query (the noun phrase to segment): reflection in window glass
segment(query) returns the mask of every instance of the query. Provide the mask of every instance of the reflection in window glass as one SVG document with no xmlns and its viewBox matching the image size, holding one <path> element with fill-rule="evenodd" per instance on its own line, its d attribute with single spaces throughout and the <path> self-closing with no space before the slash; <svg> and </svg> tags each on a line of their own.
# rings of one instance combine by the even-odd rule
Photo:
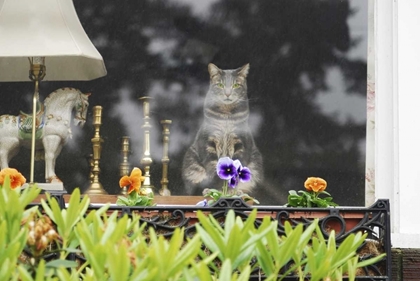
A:
<svg viewBox="0 0 420 281">
<path fill-rule="evenodd" d="M 81 82 L 41 82 L 41 93 L 43 98 L 59 87 L 75 87 L 84 92 L 91 92 L 90 109 L 97 104 L 103 106 L 101 134 L 104 139 L 102 152 L 100 181 L 109 193 L 117 193 L 121 158 L 121 136 L 129 136 L 131 144 L 130 166 L 139 166 L 143 148 L 142 105 L 138 97 L 151 96 L 152 125 L 151 140 L 153 163 L 151 169 L 152 181 L 155 186 L 160 186 L 161 174 L 162 140 L 160 119 L 172 119 L 170 142 L 169 187 L 173 195 L 199 194 L 202 187 L 221 188 L 221 183 L 206 183 L 189 189 L 182 176 L 184 158 L 189 148 L 196 142 L 195 138 L 204 121 L 203 109 L 210 82 L 209 62 L 221 69 L 237 69 L 249 63 L 249 71 L 245 78 L 222 82 L 231 87 L 246 80 L 249 115 L 247 135 L 252 137 L 263 164 L 258 170 L 261 178 L 255 185 L 252 194 L 264 204 L 286 204 L 288 189 L 300 190 L 307 176 L 322 177 L 328 181 L 328 190 L 339 205 L 364 205 L 364 191 L 366 100 L 367 1 L 272 0 L 259 1 L 241 0 L 219 1 L 176 0 L 168 1 L 109 1 L 100 4 L 95 0 L 75 1 L 77 11 L 85 30 L 104 58 L 108 72 L 107 76 L 93 81 Z M 73 128 L 73 137 L 65 147 L 57 161 L 57 173 L 69 191 L 76 187 L 85 188 L 89 183 L 89 156 L 92 152 L 91 140 L 93 136 L 92 113 L 91 109 L 84 129 Z M 1 114 L 17 114 L 20 110 L 31 112 L 32 86 L 28 83 L 1 83 L 0 88 L 1 102 Z M 23 151 L 9 163 L 29 175 L 29 151 Z M 36 181 L 43 181 L 44 167 L 42 162 L 36 163 Z M 217 148 L 218 139 L 209 144 L 208 137 L 204 143 L 215 151 L 228 151 Z M 234 150 L 250 149 L 243 138 Z M 207 155 L 196 153 L 201 159 L 214 160 L 215 153 Z M 249 165 L 253 160 L 243 158 L 244 165 Z M 229 93 L 234 96 L 235 88 Z"/>
</svg>

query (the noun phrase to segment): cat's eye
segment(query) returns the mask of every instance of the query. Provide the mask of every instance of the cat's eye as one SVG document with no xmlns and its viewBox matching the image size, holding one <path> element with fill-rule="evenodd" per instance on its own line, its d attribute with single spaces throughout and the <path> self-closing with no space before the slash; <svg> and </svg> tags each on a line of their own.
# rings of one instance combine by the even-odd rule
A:
<svg viewBox="0 0 420 281">
<path fill-rule="evenodd" d="M 224 88 L 224 84 L 222 83 L 217 83 L 216 86 L 220 88 Z"/>
<path fill-rule="evenodd" d="M 236 89 L 234 88 L 239 88 L 240 86 L 240 84 L 236 83 L 232 85 L 232 88 Z"/>
</svg>

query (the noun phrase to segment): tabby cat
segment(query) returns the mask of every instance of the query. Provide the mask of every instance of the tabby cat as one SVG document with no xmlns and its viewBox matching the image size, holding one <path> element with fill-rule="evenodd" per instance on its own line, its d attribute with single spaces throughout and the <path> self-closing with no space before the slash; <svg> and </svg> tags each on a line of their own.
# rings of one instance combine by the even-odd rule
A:
<svg viewBox="0 0 420 281">
<path fill-rule="evenodd" d="M 255 143 L 248 124 L 249 110 L 246 79 L 249 69 L 249 63 L 235 70 L 221 70 L 216 65 L 209 63 L 208 68 L 210 76 L 210 86 L 204 101 L 204 120 L 197 134 L 193 143 L 189 148 L 184 156 L 182 174 L 186 190 L 190 194 L 198 195 L 206 188 L 215 188 L 219 190 L 222 186 L 222 182 L 216 174 L 216 166 L 219 158 L 227 156 L 233 159 L 239 159 L 242 165 L 247 167 L 251 170 L 252 178 L 251 182 L 239 183 L 237 188 L 243 192 L 250 193 L 262 180 L 263 175 L 262 166 L 262 157 Z"/>
</svg>

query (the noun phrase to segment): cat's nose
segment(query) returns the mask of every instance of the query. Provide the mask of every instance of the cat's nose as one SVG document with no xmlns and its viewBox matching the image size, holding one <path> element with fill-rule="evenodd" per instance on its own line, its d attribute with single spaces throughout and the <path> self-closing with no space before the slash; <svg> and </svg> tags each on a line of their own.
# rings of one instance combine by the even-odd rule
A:
<svg viewBox="0 0 420 281">
<path fill-rule="evenodd" d="M 226 97 L 230 97 L 231 93 L 231 91 L 226 90 L 225 93 Z"/>
</svg>

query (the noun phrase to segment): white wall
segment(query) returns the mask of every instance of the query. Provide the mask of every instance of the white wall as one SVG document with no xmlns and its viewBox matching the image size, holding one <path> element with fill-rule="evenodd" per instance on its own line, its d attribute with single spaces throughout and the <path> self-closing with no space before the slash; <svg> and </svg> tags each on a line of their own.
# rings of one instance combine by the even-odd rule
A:
<svg viewBox="0 0 420 281">
<path fill-rule="evenodd" d="M 391 205 L 392 233 L 392 243 L 394 247 L 420 248 L 420 216 L 416 213 L 420 212 L 420 0 L 375 0 L 375 67 L 376 75 L 375 99 L 376 104 L 375 111 L 376 126 L 375 131 L 375 176 L 376 180 L 375 191 L 376 198 L 389 198 Z"/>
</svg>

